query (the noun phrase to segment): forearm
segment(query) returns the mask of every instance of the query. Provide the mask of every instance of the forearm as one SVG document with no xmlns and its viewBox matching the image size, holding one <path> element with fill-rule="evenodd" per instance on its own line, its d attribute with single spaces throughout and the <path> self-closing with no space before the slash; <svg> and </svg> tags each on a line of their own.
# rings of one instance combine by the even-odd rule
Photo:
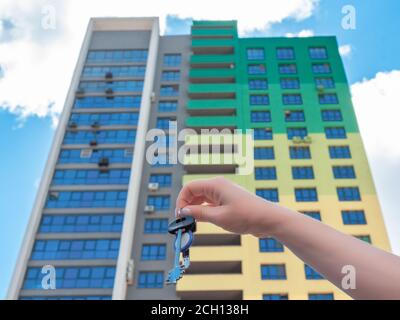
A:
<svg viewBox="0 0 400 320">
<path fill-rule="evenodd" d="M 359 299 L 400 299 L 400 257 L 371 246 L 353 237 L 340 232 L 320 222 L 291 210 L 274 205 L 268 204 L 266 210 L 273 213 L 275 218 L 269 233 L 273 237 L 280 241 L 301 259 L 334 284 L 354 298 Z M 354 267 L 356 278 L 356 289 L 343 289 L 341 283 L 345 274 L 341 272 L 343 267 L 349 265 Z"/>
</svg>

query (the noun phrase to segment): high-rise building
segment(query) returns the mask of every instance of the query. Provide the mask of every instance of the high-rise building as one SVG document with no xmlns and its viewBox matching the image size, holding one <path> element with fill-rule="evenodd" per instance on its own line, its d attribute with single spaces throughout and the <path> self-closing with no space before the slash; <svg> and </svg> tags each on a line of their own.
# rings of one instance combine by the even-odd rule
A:
<svg viewBox="0 0 400 320">
<path fill-rule="evenodd" d="M 285 38 L 238 38 L 236 21 L 194 21 L 190 35 L 160 36 L 157 18 L 95 18 L 90 21 L 47 163 L 8 293 L 9 299 L 347 299 L 346 295 L 297 258 L 276 240 L 231 234 L 211 224 L 199 223 L 191 254 L 192 266 L 176 286 L 164 284 L 166 274 L 173 264 L 173 237 L 166 233 L 168 222 L 174 215 L 174 203 L 181 186 L 190 180 L 218 175 L 225 177 L 266 199 L 290 207 L 383 249 L 390 250 L 382 215 L 352 105 L 349 89 L 335 37 Z M 146 133 L 153 128 L 167 130 L 168 136 L 156 138 L 159 148 L 157 158 L 168 162 L 148 161 L 146 154 L 153 142 Z M 176 163 L 168 150 L 172 145 L 190 147 L 190 153 Z M 176 141 L 184 127 L 198 133 L 203 129 L 223 129 L 199 137 L 192 134 Z M 51 283 L 52 269 L 56 276 L 56 288 L 45 290 Z M 221 138 L 226 138 L 232 149 L 222 151 Z M 214 155 L 240 155 L 228 162 Z"/>
</svg>

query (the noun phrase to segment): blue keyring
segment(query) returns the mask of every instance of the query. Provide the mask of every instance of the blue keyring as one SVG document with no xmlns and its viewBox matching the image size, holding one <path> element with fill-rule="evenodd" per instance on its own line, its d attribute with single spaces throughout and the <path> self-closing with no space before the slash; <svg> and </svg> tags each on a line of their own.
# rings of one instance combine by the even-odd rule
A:
<svg viewBox="0 0 400 320">
<path fill-rule="evenodd" d="M 181 238 L 180 250 L 181 252 L 185 251 L 190 247 L 193 242 L 194 238 L 193 232 L 191 231 L 187 231 L 189 232 L 182 233 L 182 239 L 186 233 L 189 237 L 189 238 L 187 242 L 182 248 L 181 244 L 182 246 L 182 240 Z M 176 251 L 178 245 L 175 240 L 174 246 Z"/>
</svg>

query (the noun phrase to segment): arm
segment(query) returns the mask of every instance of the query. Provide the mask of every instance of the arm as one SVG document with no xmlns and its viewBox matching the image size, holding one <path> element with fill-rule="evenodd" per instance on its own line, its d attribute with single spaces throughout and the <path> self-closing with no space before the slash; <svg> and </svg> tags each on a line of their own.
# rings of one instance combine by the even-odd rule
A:
<svg viewBox="0 0 400 320">
<path fill-rule="evenodd" d="M 301 259 L 350 296 L 357 299 L 400 299 L 400 257 L 371 246 L 362 241 L 338 231 L 316 220 L 297 212 L 262 199 L 225 179 L 220 177 L 211 179 L 193 181 L 184 186 L 178 197 L 176 205 L 178 215 L 190 215 L 199 221 L 205 221 L 213 223 L 231 232 L 242 234 L 251 234 L 257 237 L 273 237 L 280 241 Z M 342 268 L 347 265 L 354 266 L 356 273 L 356 289 L 344 290 L 341 285 L 343 277 Z"/>
</svg>

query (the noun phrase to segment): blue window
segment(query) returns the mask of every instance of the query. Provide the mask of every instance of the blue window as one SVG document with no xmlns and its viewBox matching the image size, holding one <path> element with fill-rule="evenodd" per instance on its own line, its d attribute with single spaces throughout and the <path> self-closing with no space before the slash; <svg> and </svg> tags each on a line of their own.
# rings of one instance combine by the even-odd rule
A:
<svg viewBox="0 0 400 320">
<path fill-rule="evenodd" d="M 288 300 L 288 295 L 286 294 L 263 294 L 263 300 Z"/>
<path fill-rule="evenodd" d="M 250 105 L 269 105 L 269 95 L 265 94 L 260 95 L 260 94 L 256 95 L 250 95 Z"/>
<path fill-rule="evenodd" d="M 86 96 L 88 97 L 78 98 L 75 101 L 74 108 L 80 109 L 83 108 L 131 108 L 136 109 L 140 107 L 141 101 L 141 96 L 116 96 L 112 97 L 94 96 Z"/>
<path fill-rule="evenodd" d="M 320 105 L 321 104 L 337 104 L 339 103 L 337 95 L 333 93 L 328 93 L 326 94 L 319 94 L 318 96 Z"/>
<path fill-rule="evenodd" d="M 344 127 L 329 127 L 325 128 L 325 134 L 327 139 L 346 139 L 347 137 L 346 132 Z"/>
<path fill-rule="evenodd" d="M 176 101 L 160 101 L 158 105 L 158 111 L 161 112 L 174 112 L 176 111 L 178 106 L 178 102 Z"/>
<path fill-rule="evenodd" d="M 93 288 L 102 288 L 104 289 L 113 288 L 115 275 L 115 267 L 95 266 L 97 267 L 57 267 L 56 272 L 56 289 L 70 289 L 74 288 L 78 289 Z M 41 268 L 33 267 L 29 267 L 26 273 L 23 285 L 23 289 L 43 290 L 41 280 L 47 275 L 41 273 Z"/>
<path fill-rule="evenodd" d="M 263 239 L 259 239 L 259 244 L 260 252 L 283 252 L 284 250 L 284 248 L 282 244 L 273 238 L 265 238 Z"/>
<path fill-rule="evenodd" d="M 299 105 L 303 104 L 302 98 L 301 94 L 283 94 L 282 97 L 282 101 L 284 105 Z"/>
<path fill-rule="evenodd" d="M 291 47 L 286 47 L 284 48 L 277 48 L 276 51 L 276 55 L 277 59 L 282 60 L 290 60 L 295 59 L 295 53 L 293 48 Z"/>
<path fill-rule="evenodd" d="M 276 264 L 272 264 L 270 265 L 262 265 L 261 268 L 261 276 L 262 280 L 284 280 L 288 277 L 286 277 L 286 272 L 285 265 Z"/>
<path fill-rule="evenodd" d="M 356 178 L 355 171 L 353 166 L 334 166 L 332 167 L 334 178 L 337 179 L 352 179 Z"/>
<path fill-rule="evenodd" d="M 318 197 L 316 188 L 296 188 L 295 191 L 295 197 L 297 202 L 314 202 L 318 201 Z"/>
<path fill-rule="evenodd" d="M 311 280 L 319 280 L 324 279 L 323 276 L 322 276 L 314 270 L 314 269 L 307 265 L 304 265 L 306 279 Z"/>
<path fill-rule="evenodd" d="M 358 240 L 359 239 L 370 244 L 372 243 L 371 238 L 369 235 L 357 235 L 355 236 Z"/>
<path fill-rule="evenodd" d="M 165 260 L 166 258 L 166 245 L 164 244 L 144 244 L 142 247 L 141 255 L 141 259 L 142 261 L 155 260 Z"/>
<path fill-rule="evenodd" d="M 288 110 L 286 111 L 285 112 L 285 121 L 288 122 L 304 122 L 305 120 L 305 118 L 304 111 L 300 110 Z"/>
<path fill-rule="evenodd" d="M 271 122 L 271 115 L 270 111 L 252 111 L 251 114 L 251 122 Z"/>
<path fill-rule="evenodd" d="M 298 127 L 294 128 L 287 128 L 287 133 L 288 139 L 292 139 L 294 137 L 298 137 L 303 138 L 307 136 L 308 134 L 307 128 L 301 127 Z"/>
<path fill-rule="evenodd" d="M 265 64 L 252 64 L 248 65 L 248 74 L 252 75 L 265 74 L 266 72 L 266 68 Z"/>
<path fill-rule="evenodd" d="M 321 116 L 323 121 L 341 121 L 343 120 L 341 111 L 337 109 L 333 110 L 322 110 L 321 112 Z"/>
<path fill-rule="evenodd" d="M 120 240 L 118 239 L 98 239 L 94 240 L 36 240 L 32 251 L 31 260 L 64 260 L 97 259 L 117 259 L 119 250 Z"/>
<path fill-rule="evenodd" d="M 299 89 L 300 87 L 300 82 L 298 78 L 282 78 L 281 77 L 280 82 L 281 89 Z"/>
<path fill-rule="evenodd" d="M 156 128 L 166 130 L 170 128 L 170 125 L 172 130 L 172 128 L 176 128 L 176 120 L 172 118 L 166 117 L 158 117 L 156 121 Z"/>
<path fill-rule="evenodd" d="M 97 81 L 81 81 L 79 85 L 79 90 L 84 90 L 84 92 L 92 93 L 103 92 L 111 88 L 115 92 L 141 92 L 143 88 L 143 80 L 131 80 L 129 81 L 115 81 L 111 82 Z"/>
<path fill-rule="evenodd" d="M 310 167 L 292 167 L 292 175 L 293 179 L 314 179 L 314 176 L 313 167 L 309 166 Z"/>
<path fill-rule="evenodd" d="M 257 160 L 270 160 L 275 159 L 274 148 L 272 147 L 258 147 L 254 148 L 254 159 Z"/>
<path fill-rule="evenodd" d="M 293 63 L 291 64 L 279 64 L 279 73 L 282 74 L 297 74 L 297 65 Z"/>
<path fill-rule="evenodd" d="M 107 158 L 110 163 L 131 163 L 133 156 L 133 149 L 62 149 L 58 161 L 59 164 L 76 163 L 99 163 L 100 159 Z"/>
<path fill-rule="evenodd" d="M 293 146 L 289 147 L 290 158 L 293 159 L 311 159 L 311 155 L 310 148 L 308 147 L 302 147 Z"/>
<path fill-rule="evenodd" d="M 164 66 L 171 67 L 175 67 L 180 65 L 182 60 L 182 58 L 181 54 L 165 54 L 163 58 L 163 62 Z"/>
<path fill-rule="evenodd" d="M 136 130 L 105 130 L 95 131 L 81 130 L 67 131 L 65 135 L 63 143 L 66 144 L 88 144 L 94 142 L 99 144 L 103 143 L 112 144 L 134 144 L 135 140 Z"/>
<path fill-rule="evenodd" d="M 161 80 L 164 81 L 179 81 L 180 79 L 180 72 L 178 71 L 163 71 L 161 76 Z"/>
<path fill-rule="evenodd" d="M 69 191 L 51 192 L 47 200 L 45 208 L 102 208 L 100 207 L 109 208 L 121 208 L 125 207 L 127 196 L 127 191 L 115 191 Z"/>
<path fill-rule="evenodd" d="M 147 272 L 139 272 L 138 287 L 139 288 L 162 288 L 163 286 L 164 280 L 164 276 L 163 272 L 149 272 L 145 271 Z"/>
<path fill-rule="evenodd" d="M 170 174 L 151 174 L 149 180 L 150 183 L 157 183 L 159 187 L 171 187 L 172 179 L 172 175 Z"/>
<path fill-rule="evenodd" d="M 324 47 L 310 47 L 309 50 L 309 54 L 311 59 L 326 59 L 328 58 L 327 49 Z"/>
<path fill-rule="evenodd" d="M 151 234 L 166 233 L 168 228 L 168 219 L 164 218 L 159 218 L 155 219 L 145 219 L 144 228 L 144 233 L 149 234 Z"/>
<path fill-rule="evenodd" d="M 84 233 L 107 232 L 121 232 L 122 228 L 123 218 L 122 214 L 71 214 L 67 215 L 43 215 L 39 228 L 39 233 Z"/>
<path fill-rule="evenodd" d="M 248 48 L 246 52 L 247 52 L 247 59 L 250 60 L 261 60 L 265 59 L 265 55 L 264 50 L 263 48 Z"/>
<path fill-rule="evenodd" d="M 302 213 L 316 220 L 317 220 L 321 221 L 321 217 L 320 212 L 316 211 L 302 211 Z"/>
<path fill-rule="evenodd" d="M 309 299 L 310 300 L 334 300 L 334 296 L 333 293 L 311 293 L 308 295 Z"/>
<path fill-rule="evenodd" d="M 315 78 L 315 82 L 317 89 L 328 89 L 335 88 L 335 83 L 332 77 L 317 77 L 319 78 Z"/>
<path fill-rule="evenodd" d="M 102 78 L 108 76 L 108 74 L 112 75 L 112 78 L 125 77 L 144 77 L 146 68 L 145 66 L 97 66 L 95 67 L 85 67 L 82 74 L 82 78 Z"/>
<path fill-rule="evenodd" d="M 160 96 L 178 96 L 179 92 L 179 86 L 177 85 L 162 85 L 160 89 Z"/>
<path fill-rule="evenodd" d="M 134 49 L 136 50 L 90 50 L 87 57 L 87 63 L 94 62 L 94 63 L 105 62 L 147 62 L 148 50 L 138 49 L 140 50 Z"/>
<path fill-rule="evenodd" d="M 121 125 L 137 125 L 139 113 L 135 112 L 136 113 L 102 113 L 98 114 L 92 113 L 72 113 L 70 118 L 69 125 L 70 127 L 74 125 L 93 126 L 98 126 Z"/>
<path fill-rule="evenodd" d="M 257 189 L 256 191 L 256 195 L 266 200 L 273 202 L 279 202 L 279 198 L 278 189 Z"/>
<path fill-rule="evenodd" d="M 349 211 L 341 211 L 343 223 L 346 225 L 363 225 L 367 224 L 367 223 L 364 211 L 362 210 L 353 210 Z"/>
<path fill-rule="evenodd" d="M 361 196 L 358 187 L 338 187 L 337 190 L 339 201 L 359 201 L 361 200 Z"/>
<path fill-rule="evenodd" d="M 329 146 L 329 150 L 330 158 L 333 159 L 346 159 L 351 158 L 351 154 L 349 146 Z"/>
<path fill-rule="evenodd" d="M 315 74 L 326 74 L 331 73 L 331 67 L 329 63 L 316 63 L 312 64 L 312 72 Z"/>
<path fill-rule="evenodd" d="M 255 168 L 255 179 L 258 180 L 275 180 L 277 179 L 276 168 L 274 167 L 257 167 L 259 168 Z"/>
<path fill-rule="evenodd" d="M 162 196 L 158 195 L 151 196 L 153 195 L 147 197 L 147 205 L 152 206 L 154 206 L 156 210 L 169 210 L 170 208 L 170 196 L 166 195 L 162 195 Z"/>
<path fill-rule="evenodd" d="M 264 79 L 251 79 L 248 81 L 249 89 L 252 90 L 264 90 L 268 89 L 268 84 L 267 79 L 266 79 L 262 78 Z"/>
<path fill-rule="evenodd" d="M 253 130 L 254 136 L 254 140 L 272 140 L 273 136 L 273 133 L 271 128 L 254 128 Z"/>
<path fill-rule="evenodd" d="M 95 170 L 97 169 L 89 170 L 65 169 L 67 170 L 56 170 L 52 182 L 53 185 L 96 185 L 119 184 L 128 184 L 129 182 L 131 170 L 129 169 L 113 169 L 105 171 Z"/>
</svg>

